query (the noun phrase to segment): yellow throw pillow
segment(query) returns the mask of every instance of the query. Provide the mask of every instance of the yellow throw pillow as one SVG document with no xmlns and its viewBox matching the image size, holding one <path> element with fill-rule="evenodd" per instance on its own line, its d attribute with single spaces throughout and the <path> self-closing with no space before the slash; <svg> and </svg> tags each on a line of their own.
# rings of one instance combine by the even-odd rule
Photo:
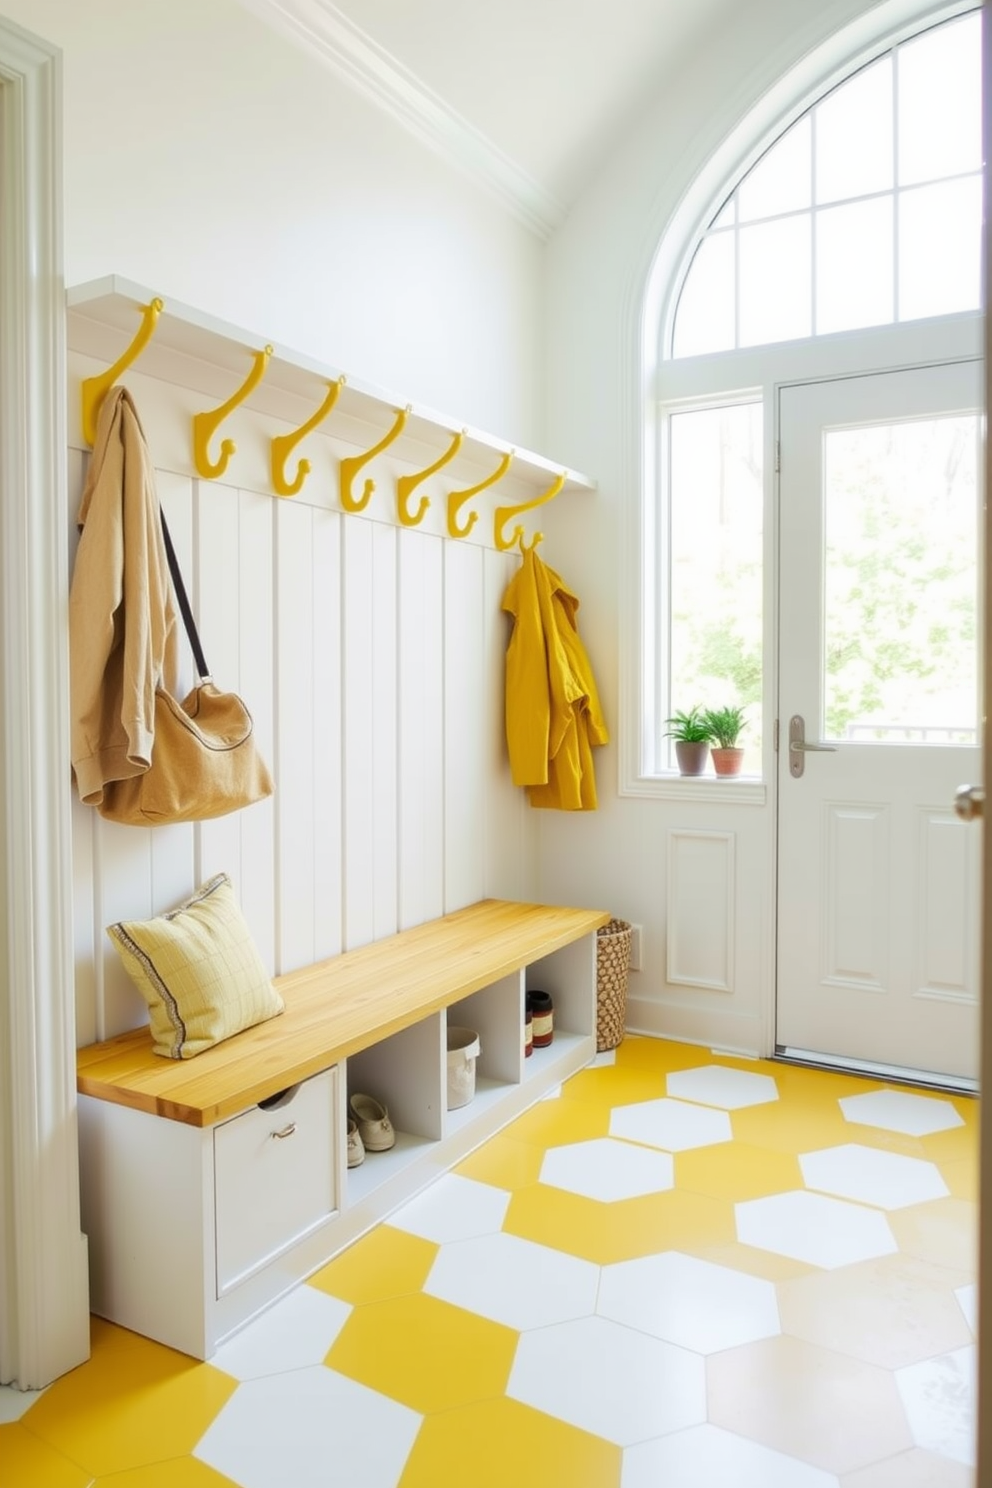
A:
<svg viewBox="0 0 992 1488">
<path fill-rule="evenodd" d="M 176 909 L 148 921 L 118 922 L 106 928 L 125 966 L 148 1005 L 155 1053 L 174 1059 L 190 1058 L 236 1033 L 284 1011 L 283 1001 L 272 985 L 238 905 L 228 876 L 221 872 Z"/>
</svg>

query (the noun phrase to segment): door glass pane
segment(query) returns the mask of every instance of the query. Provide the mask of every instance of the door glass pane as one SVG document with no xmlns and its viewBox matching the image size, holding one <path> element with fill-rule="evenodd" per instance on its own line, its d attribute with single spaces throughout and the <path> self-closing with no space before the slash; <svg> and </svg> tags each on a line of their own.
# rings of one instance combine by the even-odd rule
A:
<svg viewBox="0 0 992 1488">
<path fill-rule="evenodd" d="M 748 724 L 739 741 L 745 749 L 744 770 L 753 775 L 761 771 L 763 424 L 760 402 L 674 413 L 670 419 L 670 713 L 701 707 L 744 706 Z"/>
<path fill-rule="evenodd" d="M 746 346 L 810 336 L 812 330 L 811 217 L 804 215 L 740 229 L 740 345 Z"/>
<path fill-rule="evenodd" d="M 978 12 L 928 32 L 898 50 L 898 182 L 903 185 L 979 170 L 981 165 L 981 18 Z"/>
<path fill-rule="evenodd" d="M 808 208 L 812 199 L 811 164 L 811 123 L 808 115 L 799 120 L 756 164 L 742 182 L 737 193 L 739 221 L 750 221 Z"/>
<path fill-rule="evenodd" d="M 893 233 L 893 209 L 891 196 L 819 210 L 816 215 L 816 309 L 818 334 L 890 323 L 894 314 Z"/>
<path fill-rule="evenodd" d="M 892 189 L 894 182 L 892 83 L 892 58 L 886 56 L 835 90 L 815 109 L 815 182 L 817 203 L 824 203 Z"/>
<path fill-rule="evenodd" d="M 712 235 L 701 242 L 693 259 L 678 305 L 673 350 L 675 356 L 690 356 L 730 349 L 735 345 L 734 233 L 725 231 Z"/>
<path fill-rule="evenodd" d="M 905 320 L 969 310 L 980 304 L 982 191 L 980 176 L 905 191 L 899 194 L 899 320 Z"/>
<path fill-rule="evenodd" d="M 824 437 L 825 574 L 824 579 L 824 726 L 826 737 L 860 742 L 975 743 L 977 738 L 976 603 L 977 581 L 979 423 L 973 415 L 828 431 Z"/>
</svg>

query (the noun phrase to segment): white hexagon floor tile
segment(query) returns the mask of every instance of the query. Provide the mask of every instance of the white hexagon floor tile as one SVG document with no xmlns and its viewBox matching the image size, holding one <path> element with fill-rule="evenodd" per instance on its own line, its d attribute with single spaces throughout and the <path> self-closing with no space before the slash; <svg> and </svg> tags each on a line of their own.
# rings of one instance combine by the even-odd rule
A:
<svg viewBox="0 0 992 1488">
<path fill-rule="evenodd" d="M 744 1488 L 840 1488 L 836 1475 L 707 1423 L 627 1448 L 624 1453 L 621 1488 Z"/>
<path fill-rule="evenodd" d="M 704 1355 L 779 1334 L 780 1324 L 775 1285 L 742 1272 L 673 1251 L 603 1266 L 597 1309 L 598 1314 Z"/>
<path fill-rule="evenodd" d="M 596 1054 L 588 1067 L 591 1068 L 608 1067 L 616 1064 L 616 1049 L 607 1049 L 609 1050 L 600 1051 Z"/>
<path fill-rule="evenodd" d="M 197 1444 L 192 1455 L 245 1488 L 327 1488 L 330 1482 L 373 1488 L 395 1488 L 422 1422 L 421 1414 L 321 1365 L 242 1383 Z"/>
<path fill-rule="evenodd" d="M 507 1386 L 507 1395 L 568 1423 L 623 1446 L 706 1420 L 705 1364 L 701 1357 L 602 1318 L 589 1317 L 526 1333 L 520 1339 Z"/>
<path fill-rule="evenodd" d="M 389 1225 L 437 1243 L 445 1243 L 500 1232 L 510 1199 L 510 1194 L 493 1186 L 450 1173 L 438 1178 L 426 1189 L 390 1215 Z"/>
<path fill-rule="evenodd" d="M 242 1381 L 320 1364 L 352 1311 L 351 1305 L 306 1285 L 296 1288 L 217 1350 L 210 1362 L 217 1368 Z"/>
<path fill-rule="evenodd" d="M 949 1191 L 936 1165 L 928 1161 L 855 1144 L 846 1144 L 799 1156 L 799 1161 L 805 1182 L 809 1188 L 889 1210 L 897 1209 L 948 1196 Z"/>
<path fill-rule="evenodd" d="M 922 1448 L 969 1466 L 974 1466 L 976 1461 L 975 1423 L 977 1349 L 971 1346 L 894 1371 L 896 1382 L 915 1443 Z"/>
<path fill-rule="evenodd" d="M 422 1291 L 494 1321 L 521 1330 L 541 1327 L 594 1313 L 600 1272 L 597 1265 L 516 1236 L 500 1234 L 441 1246 Z"/>
<path fill-rule="evenodd" d="M 674 1188 L 674 1162 L 669 1154 L 611 1138 L 599 1138 L 549 1149 L 543 1160 L 540 1175 L 541 1183 L 605 1202 L 622 1200 Z"/>
<path fill-rule="evenodd" d="M 610 1135 L 675 1152 L 728 1142 L 733 1138 L 730 1117 L 723 1111 L 712 1110 L 675 1099 L 664 1098 L 617 1107 L 611 1112 Z"/>
<path fill-rule="evenodd" d="M 666 1087 L 670 1096 L 711 1106 L 732 1110 L 775 1101 L 779 1099 L 776 1081 L 769 1076 L 718 1065 L 710 1065 L 668 1073 Z"/>
<path fill-rule="evenodd" d="M 803 1191 L 790 1192 L 736 1203 L 735 1210 L 738 1239 L 743 1243 L 828 1269 L 896 1252 L 897 1246 L 884 1214 L 846 1201 Z"/>
<path fill-rule="evenodd" d="M 977 1284 L 970 1283 L 955 1289 L 955 1295 L 973 1335 L 977 1336 Z"/>
<path fill-rule="evenodd" d="M 853 1123 L 873 1126 L 911 1136 L 919 1137 L 963 1126 L 963 1120 L 950 1101 L 942 1098 L 918 1095 L 907 1091 L 881 1090 L 838 1099 L 844 1118 Z"/>
</svg>

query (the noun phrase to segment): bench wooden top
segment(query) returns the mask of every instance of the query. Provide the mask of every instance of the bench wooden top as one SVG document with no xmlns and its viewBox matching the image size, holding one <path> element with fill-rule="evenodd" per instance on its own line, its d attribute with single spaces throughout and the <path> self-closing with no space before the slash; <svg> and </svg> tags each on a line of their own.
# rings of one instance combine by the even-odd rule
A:
<svg viewBox="0 0 992 1488">
<path fill-rule="evenodd" d="M 273 979 L 286 1005 L 285 1012 L 184 1062 L 155 1055 L 147 1026 L 78 1050 L 77 1089 L 84 1094 L 199 1127 L 206 1127 L 336 1063 L 375 1042 L 608 924 L 609 913 L 486 899 L 441 918 Z"/>
</svg>

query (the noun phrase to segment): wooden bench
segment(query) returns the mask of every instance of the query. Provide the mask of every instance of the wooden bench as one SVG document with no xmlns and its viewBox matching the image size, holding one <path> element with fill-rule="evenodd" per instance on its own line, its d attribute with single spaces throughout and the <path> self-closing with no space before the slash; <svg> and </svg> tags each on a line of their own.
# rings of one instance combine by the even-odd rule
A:
<svg viewBox="0 0 992 1488">
<path fill-rule="evenodd" d="M 604 912 L 489 900 L 275 979 L 287 1011 L 186 1062 L 155 1056 L 145 1027 L 78 1051 L 82 1222 L 91 1248 L 91 1308 L 100 1315 L 201 1358 L 304 1277 L 595 1055 L 597 929 L 609 921 Z M 387 1104 L 398 1136 L 394 1147 L 349 1170 L 345 1159 L 348 1091 L 370 1094 Z M 447 1110 L 447 1023 L 471 1026 L 481 1037 L 473 1100 L 459 1109 Z M 556 1030 L 552 1044 L 525 1059 L 522 1039 L 525 989 L 538 987 L 552 993 Z"/>
</svg>

